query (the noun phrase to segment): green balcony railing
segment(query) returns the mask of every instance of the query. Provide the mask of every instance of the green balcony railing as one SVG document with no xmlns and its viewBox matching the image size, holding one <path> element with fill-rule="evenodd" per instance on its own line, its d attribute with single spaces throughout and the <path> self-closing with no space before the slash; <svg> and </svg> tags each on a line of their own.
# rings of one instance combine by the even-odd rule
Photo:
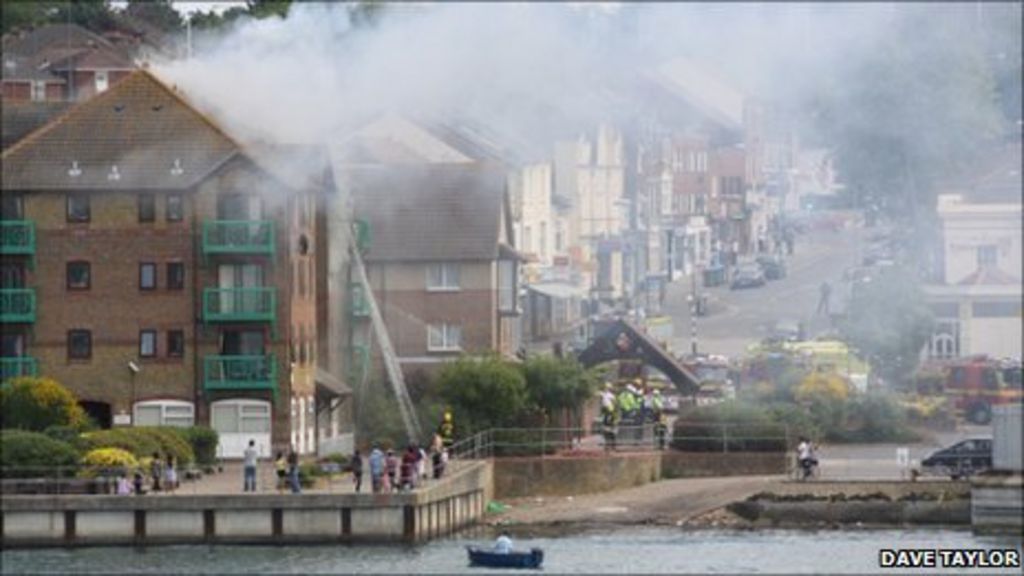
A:
<svg viewBox="0 0 1024 576">
<path fill-rule="evenodd" d="M 7 323 L 34 323 L 36 319 L 36 299 L 35 290 L 31 288 L 5 288 L 0 290 L 0 322 Z"/>
<path fill-rule="evenodd" d="M 356 317 L 368 317 L 370 314 L 370 308 L 367 300 L 365 291 L 362 285 L 357 283 L 352 283 L 349 290 L 350 300 L 350 306 L 351 314 Z"/>
<path fill-rule="evenodd" d="M 277 358 L 272 355 L 213 355 L 204 357 L 204 389 L 209 390 L 270 390 L 277 394 Z"/>
<path fill-rule="evenodd" d="M 276 288 L 270 287 L 247 287 L 245 288 L 205 288 L 203 294 L 203 318 L 205 322 L 276 322 Z"/>
<path fill-rule="evenodd" d="M 5 220 L 0 222 L 0 254 L 19 255 L 34 255 L 36 251 L 35 225 L 34 221 L 18 220 Z"/>
<path fill-rule="evenodd" d="M 275 231 L 273 221 L 263 220 L 217 220 L 204 222 L 202 232 L 202 245 L 204 255 L 217 254 L 256 254 L 273 255 L 275 244 Z"/>
<path fill-rule="evenodd" d="M 13 378 L 21 376 L 36 376 L 38 371 L 36 358 L 25 356 L 23 357 L 6 357 L 0 358 L 0 382 Z"/>
</svg>

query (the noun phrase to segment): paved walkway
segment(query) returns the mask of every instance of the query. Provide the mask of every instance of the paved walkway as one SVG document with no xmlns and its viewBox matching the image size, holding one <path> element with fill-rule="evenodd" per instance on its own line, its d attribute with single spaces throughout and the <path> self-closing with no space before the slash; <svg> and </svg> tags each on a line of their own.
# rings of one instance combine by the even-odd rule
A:
<svg viewBox="0 0 1024 576">
<path fill-rule="evenodd" d="M 174 493 L 181 495 L 210 495 L 243 494 L 243 465 L 239 462 L 230 462 L 223 465 L 223 471 L 214 474 L 204 475 L 199 481 L 182 481 L 180 488 Z M 350 473 L 345 473 L 329 478 L 325 477 L 318 479 L 317 488 L 303 489 L 303 493 L 330 494 L 356 493 L 353 477 Z M 257 493 L 264 494 L 278 493 L 276 473 L 272 462 L 264 462 L 259 465 L 257 476 Z M 362 492 L 369 493 L 371 489 L 369 474 L 365 473 L 363 479 Z M 457 460 L 448 463 L 447 472 L 457 470 L 461 463 Z M 429 478 L 424 485 L 429 486 L 437 482 Z M 287 488 L 280 493 L 289 493 Z M 167 493 L 157 493 L 163 495 Z"/>
</svg>

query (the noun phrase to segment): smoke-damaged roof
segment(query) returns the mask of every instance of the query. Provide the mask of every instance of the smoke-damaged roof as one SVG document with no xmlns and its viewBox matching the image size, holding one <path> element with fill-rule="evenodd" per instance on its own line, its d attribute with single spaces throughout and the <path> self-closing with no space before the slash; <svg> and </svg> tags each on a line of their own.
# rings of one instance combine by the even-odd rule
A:
<svg viewBox="0 0 1024 576">
<path fill-rule="evenodd" d="M 147 189 L 184 189 L 192 187 L 239 152 L 239 146 L 220 129 L 147 71 L 137 71 L 103 93 L 72 108 L 65 114 L 3 152 L 2 186 L 4 190 Z"/>
<path fill-rule="evenodd" d="M 373 240 L 366 257 L 368 262 L 493 260 L 498 257 L 505 203 L 505 173 L 498 167 L 488 163 L 362 167 L 345 170 L 343 185 L 351 190 L 356 217 L 368 221 L 371 227 Z"/>
<path fill-rule="evenodd" d="M 10 100 L 3 103 L 2 112 L 2 148 L 5 149 L 15 144 L 28 134 L 44 125 L 58 115 L 68 109 L 70 104 L 66 102 L 41 102 Z"/>
</svg>

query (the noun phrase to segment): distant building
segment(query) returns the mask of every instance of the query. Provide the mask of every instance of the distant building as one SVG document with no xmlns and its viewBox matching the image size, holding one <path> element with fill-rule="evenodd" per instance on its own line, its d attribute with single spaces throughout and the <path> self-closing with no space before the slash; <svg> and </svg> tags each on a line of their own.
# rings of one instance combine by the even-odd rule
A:
<svg viewBox="0 0 1024 576">
<path fill-rule="evenodd" d="M 320 334 L 325 320 L 318 310 L 319 292 L 325 290 L 320 234 L 327 234 L 317 210 L 334 185 L 326 155 L 314 151 L 244 147 L 147 71 L 137 71 L 95 98 L 81 103 L 3 151 L 0 250 L 3 254 L 0 311 L 3 333 L 0 363 L 3 378 L 25 374 L 49 375 L 70 388 L 99 426 L 208 424 L 219 432 L 221 456 L 238 458 L 251 438 L 265 455 L 292 447 L 302 453 L 315 452 L 319 440 L 352 433 L 336 399 L 347 396 L 345 386 L 325 372 Z"/>
<path fill-rule="evenodd" d="M 51 24 L 26 32 L 5 35 L 3 39 L 3 63 L 0 81 L 4 101 L 28 100 L 37 102 L 70 101 L 81 101 L 106 90 L 129 75 L 137 66 L 135 59 L 137 46 L 117 44 L 76 24 Z"/>
<path fill-rule="evenodd" d="M 1004 149 L 966 181 L 947 188 L 952 193 L 939 195 L 937 210 L 941 228 L 943 255 L 941 282 L 927 286 L 928 301 L 935 315 L 935 330 L 925 351 L 927 358 L 947 358 L 983 354 L 995 357 L 1022 358 L 1021 326 L 1022 320 L 1022 211 L 1021 146 L 1017 143 Z"/>
<path fill-rule="evenodd" d="M 369 280 L 401 366 L 406 373 L 421 369 L 431 370 L 465 353 L 474 354 L 496 352 L 511 358 L 521 346 L 518 297 L 517 293 L 519 257 L 514 248 L 506 175 L 501 167 L 484 163 L 461 164 L 419 164 L 348 167 L 341 185 L 352 194 L 355 217 L 368 223 L 371 240 L 364 254 Z M 353 342 L 353 346 L 369 346 L 370 342 Z"/>
</svg>

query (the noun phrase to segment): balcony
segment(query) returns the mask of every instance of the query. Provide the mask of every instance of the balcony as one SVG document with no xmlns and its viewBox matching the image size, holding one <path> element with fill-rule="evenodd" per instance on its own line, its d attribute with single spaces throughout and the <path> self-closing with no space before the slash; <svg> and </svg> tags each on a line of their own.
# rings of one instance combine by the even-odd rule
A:
<svg viewBox="0 0 1024 576">
<path fill-rule="evenodd" d="M 358 283 L 352 283 L 349 288 L 350 302 L 350 310 L 353 317 L 365 318 L 370 316 L 370 310 L 369 303 L 367 299 L 365 291 L 362 285 Z"/>
<path fill-rule="evenodd" d="M 35 290 L 30 288 L 5 288 L 0 290 L 0 323 L 34 323 L 36 319 L 36 299 Z"/>
<path fill-rule="evenodd" d="M 266 220 L 217 220 L 204 222 L 202 232 L 202 246 L 204 255 L 228 254 L 259 255 L 274 255 L 275 237 L 274 222 Z"/>
<path fill-rule="evenodd" d="M 0 254 L 9 255 L 27 255 L 34 256 L 36 251 L 35 225 L 34 221 L 18 220 L 5 220 L 0 222 Z"/>
<path fill-rule="evenodd" d="M 204 388 L 209 391 L 218 390 L 234 391 L 245 390 L 270 390 L 276 394 L 277 390 L 277 358 L 272 355 L 213 355 L 204 357 Z"/>
<path fill-rule="evenodd" d="M 24 356 L 22 357 L 8 357 L 0 358 L 0 382 L 13 378 L 21 376 L 37 376 L 37 360 L 32 357 Z"/>
<path fill-rule="evenodd" d="M 245 288 L 205 288 L 203 294 L 202 317 L 206 323 L 221 322 L 269 322 L 274 323 L 276 319 L 276 288 L 270 287 L 247 287 Z"/>
</svg>

